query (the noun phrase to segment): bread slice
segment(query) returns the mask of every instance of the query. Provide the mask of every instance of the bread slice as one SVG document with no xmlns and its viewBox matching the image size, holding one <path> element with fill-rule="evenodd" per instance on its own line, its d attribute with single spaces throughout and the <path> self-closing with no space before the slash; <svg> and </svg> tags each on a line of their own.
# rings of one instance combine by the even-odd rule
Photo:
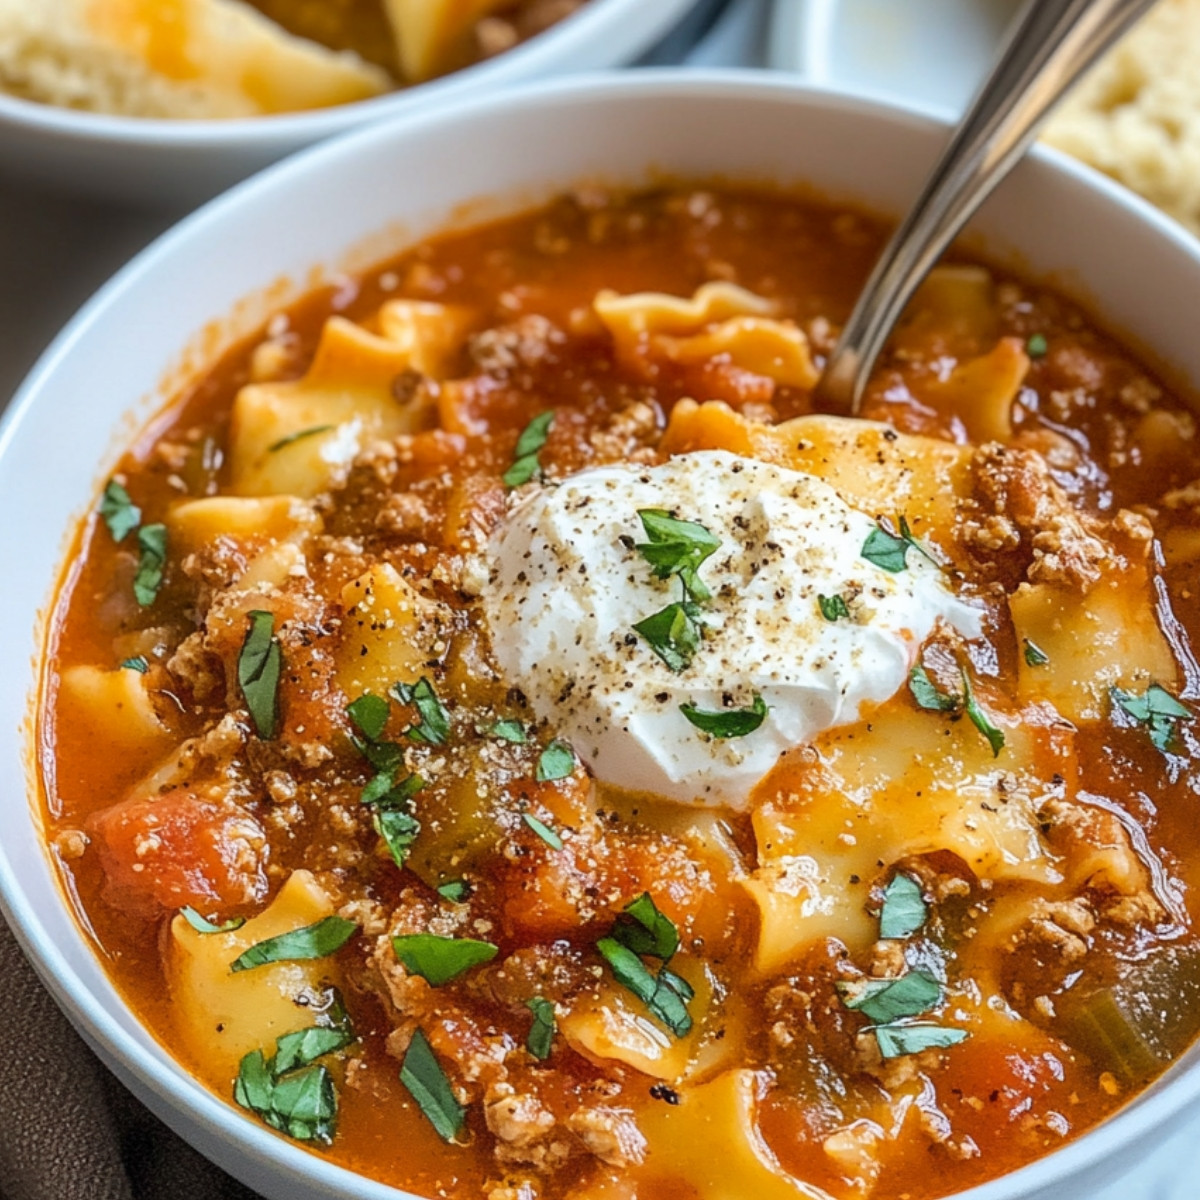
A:
<svg viewBox="0 0 1200 1200">
<path fill-rule="evenodd" d="M 386 72 L 349 53 L 338 53 L 287 33 L 241 0 L 0 0 L 0 90 L 47 104 L 126 116 L 188 118 L 245 117 L 323 107 L 364 99 L 388 90 L 393 84 Z"/>
<path fill-rule="evenodd" d="M 1044 140 L 1097 168 L 1135 190 L 1194 231 L 1200 233 L 1200 0 L 1160 0 L 1150 14 L 1085 78 L 1052 119 L 1044 134 Z"/>
</svg>

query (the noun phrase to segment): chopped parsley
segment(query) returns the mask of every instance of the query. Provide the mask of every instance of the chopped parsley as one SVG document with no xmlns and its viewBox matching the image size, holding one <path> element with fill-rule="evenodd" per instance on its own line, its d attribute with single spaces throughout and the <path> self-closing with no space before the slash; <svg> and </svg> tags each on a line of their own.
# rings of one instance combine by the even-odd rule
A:
<svg viewBox="0 0 1200 1200">
<path fill-rule="evenodd" d="M 677 1037 L 684 1037 L 690 1032 L 693 1022 L 687 1006 L 695 996 L 694 990 L 687 981 L 664 966 L 659 968 L 654 995 L 647 1002 L 648 1011 L 658 1019 Z"/>
<path fill-rule="evenodd" d="M 919 707 L 926 710 L 949 712 L 958 710 L 961 702 L 958 697 L 941 692 L 931 679 L 923 666 L 917 665 L 911 669 L 909 676 L 909 689 Z"/>
<path fill-rule="evenodd" d="M 458 1100 L 423 1031 L 418 1028 L 413 1034 L 401 1065 L 400 1080 L 421 1111 L 444 1141 L 451 1142 L 461 1134 L 465 1122 L 466 1108 Z"/>
<path fill-rule="evenodd" d="M 1036 333 L 1028 338 L 1025 348 L 1027 355 L 1032 359 L 1039 359 L 1044 357 L 1048 351 L 1048 342 L 1046 337 L 1040 333 Z"/>
<path fill-rule="evenodd" d="M 327 1046 L 324 1054 L 340 1048 L 352 1040 L 352 1035 L 330 1030 L 299 1031 L 301 1035 L 314 1032 L 332 1036 L 315 1039 L 306 1044 L 301 1036 L 286 1035 L 292 1039 L 284 1049 L 285 1038 L 278 1039 L 276 1055 L 266 1061 L 261 1049 L 252 1051 L 241 1060 L 233 1094 L 236 1103 L 254 1113 L 270 1126 L 297 1140 L 330 1143 L 335 1132 L 338 1107 L 333 1079 L 325 1065 L 313 1065 L 304 1056 L 311 1050 Z M 279 1066 L 281 1050 L 285 1053 L 287 1066 Z"/>
<path fill-rule="evenodd" d="M 147 607 L 154 603 L 162 584 L 167 550 L 167 530 L 164 524 L 151 524 L 138 529 L 137 538 L 140 556 L 133 584 L 134 595 L 140 607 Z"/>
<path fill-rule="evenodd" d="M 663 965 L 656 975 L 647 967 L 640 956 L 622 944 L 615 937 L 600 939 L 596 949 L 608 963 L 617 982 L 635 995 L 646 1005 L 649 1012 L 660 1021 L 677 1037 L 684 1037 L 692 1029 L 692 1019 L 686 1006 L 694 996 L 694 991 L 686 981 Z"/>
<path fill-rule="evenodd" d="M 149 666 L 148 660 L 143 655 L 139 655 L 123 660 L 119 666 L 123 669 L 128 669 L 143 674 L 147 673 Z"/>
<path fill-rule="evenodd" d="M 323 424 L 302 429 L 284 436 L 273 443 L 268 447 L 268 453 L 275 453 L 301 440 L 334 430 L 335 426 L 331 424 Z"/>
<path fill-rule="evenodd" d="M 1113 703 L 1138 724 L 1146 727 L 1153 745 L 1163 754 L 1170 754 L 1179 721 L 1193 718 L 1193 712 L 1157 683 L 1150 685 L 1144 694 L 1139 696 L 1115 687 L 1110 690 Z"/>
<path fill-rule="evenodd" d="M 275 738 L 278 722 L 278 689 L 282 668 L 282 651 L 278 639 L 274 635 L 274 614 L 268 611 L 255 610 L 248 614 L 250 624 L 238 657 L 238 680 L 240 689 L 259 737 L 265 741 Z"/>
<path fill-rule="evenodd" d="M 450 736 L 450 721 L 449 714 L 438 698 L 430 681 L 423 676 L 415 685 L 396 683 L 390 693 L 401 703 L 415 707 L 419 717 L 419 722 L 405 730 L 405 735 L 412 740 L 431 745 L 444 745 Z"/>
<path fill-rule="evenodd" d="M 839 594 L 828 596 L 818 594 L 818 604 L 823 617 L 830 622 L 835 622 L 840 619 L 850 619 L 850 612 L 844 597 Z"/>
<path fill-rule="evenodd" d="M 535 477 L 541 478 L 542 470 L 539 455 L 546 442 L 555 415 L 552 410 L 539 414 L 528 424 L 519 436 L 514 452 L 514 461 L 502 477 L 504 484 L 511 489 L 523 485 Z"/>
<path fill-rule="evenodd" d="M 667 579 L 674 575 L 680 579 L 687 597 L 696 602 L 703 602 L 711 599 L 711 592 L 698 576 L 699 567 L 720 547 L 720 540 L 701 524 L 676 518 L 664 509 L 641 509 L 637 512 L 648 540 L 634 547 L 650 565 L 656 578 Z"/>
<path fill-rule="evenodd" d="M 693 602 L 686 601 L 673 603 L 632 626 L 671 671 L 679 674 L 689 665 L 702 640 L 702 629 L 697 619 L 699 609 Z"/>
<path fill-rule="evenodd" d="M 747 708 L 711 711 L 698 709 L 695 705 L 688 703 L 680 704 L 680 710 L 689 722 L 698 729 L 714 738 L 734 738 L 746 736 L 759 728 L 768 712 L 768 707 L 760 694 L 756 693 L 752 705 Z"/>
<path fill-rule="evenodd" d="M 559 739 L 555 739 L 541 752 L 536 766 L 535 777 L 538 782 L 551 782 L 569 777 L 575 770 L 576 761 L 574 751 L 567 743 Z"/>
<path fill-rule="evenodd" d="M 407 801 L 426 785 L 422 776 L 410 774 L 397 782 L 397 770 L 389 765 L 379 770 L 364 788 L 360 796 L 360 802 L 368 806 L 384 808 L 393 808 Z"/>
<path fill-rule="evenodd" d="M 964 691 L 964 707 L 967 716 L 989 743 L 994 757 L 998 757 L 1005 744 L 1005 734 L 991 720 L 979 704 L 975 696 L 973 687 L 967 672 L 963 669 L 962 676 Z"/>
<path fill-rule="evenodd" d="M 404 750 L 399 744 L 388 741 L 371 741 L 357 737 L 352 737 L 353 743 L 363 757 L 379 772 L 385 772 L 395 775 L 404 765 Z"/>
<path fill-rule="evenodd" d="M 965 1040 L 969 1035 L 968 1030 L 940 1026 L 931 1022 L 904 1022 L 873 1027 L 881 1055 L 886 1059 L 919 1053 L 925 1050 L 947 1048 Z"/>
<path fill-rule="evenodd" d="M 140 607 L 148 607 L 154 603 L 162 584 L 167 551 L 167 528 L 162 523 L 140 526 L 142 515 L 141 509 L 133 503 L 126 489 L 117 480 L 110 480 L 105 488 L 98 511 L 115 541 L 120 542 L 136 529 L 139 558 L 133 582 L 134 595 Z"/>
<path fill-rule="evenodd" d="M 677 928 L 671 920 L 659 911 L 649 893 L 644 893 L 629 904 L 618 917 L 610 936 L 637 954 L 653 956 L 667 961 L 677 952 L 680 940 Z"/>
<path fill-rule="evenodd" d="M 330 1026 L 314 1026 L 283 1035 L 277 1041 L 273 1070 L 277 1075 L 311 1064 L 319 1058 L 344 1048 L 356 1039 L 353 1032 L 349 1028 Z"/>
<path fill-rule="evenodd" d="M 470 886 L 464 879 L 449 880 L 437 886 L 436 890 L 440 896 L 449 902 L 459 904 L 464 903 L 470 894 Z"/>
<path fill-rule="evenodd" d="M 720 547 L 721 541 L 701 524 L 676 518 L 664 509 L 640 509 L 638 514 L 648 541 L 632 545 L 650 565 L 656 578 L 668 579 L 673 575 L 679 578 L 683 592 L 682 599 L 667 606 L 632 626 L 635 631 L 672 672 L 679 673 L 690 664 L 703 639 L 703 628 L 700 622 L 700 605 L 711 599 L 711 591 L 699 578 L 698 569 Z"/>
<path fill-rule="evenodd" d="M 941 1002 L 943 993 L 940 981 L 928 972 L 917 969 L 892 979 L 869 979 L 856 982 L 841 982 L 836 985 L 846 1008 L 861 1012 L 873 1023 L 869 1030 L 875 1035 L 881 1055 L 888 1058 L 954 1045 L 969 1036 L 966 1030 L 943 1027 L 931 1022 L 913 1022 L 908 1020 L 930 1010 Z M 879 932 L 882 939 L 904 938 L 916 933 L 928 920 L 928 912 L 919 883 L 907 874 L 897 873 L 884 890 Z"/>
<path fill-rule="evenodd" d="M 845 1008 L 861 1013 L 872 1023 L 867 1029 L 875 1036 L 880 1053 L 884 1059 L 917 1053 L 928 1049 L 949 1047 L 966 1039 L 969 1035 L 967 1030 L 942 1026 L 930 1021 L 911 1020 L 939 1005 L 943 997 L 942 983 L 927 971 L 915 969 L 893 978 L 870 978 L 852 982 L 842 981 L 835 984 Z M 893 883 L 907 876 L 897 876 Z"/>
<path fill-rule="evenodd" d="M 392 946 L 397 959 L 411 973 L 422 977 L 434 987 L 440 987 L 457 978 L 475 966 L 491 961 L 498 954 L 498 947 L 491 943 L 474 939 L 446 937 L 430 934 L 392 936 Z"/>
<path fill-rule="evenodd" d="M 893 573 L 901 572 L 907 568 L 907 551 L 912 548 L 937 565 L 937 560 L 913 535 L 906 518 L 902 515 L 899 519 L 899 533 L 894 533 L 878 523 L 865 540 L 860 555 L 880 569 Z"/>
<path fill-rule="evenodd" d="M 836 986 L 847 1009 L 860 1012 L 876 1025 L 886 1025 L 901 1019 L 920 1015 L 939 1003 L 942 997 L 941 983 L 926 971 L 914 970 L 894 979 L 869 979 L 856 983 L 839 982 Z"/>
<path fill-rule="evenodd" d="M 527 826 L 545 843 L 552 849 L 560 851 L 563 847 L 563 843 L 559 834 L 543 821 L 528 812 L 522 812 L 522 819 Z"/>
<path fill-rule="evenodd" d="M 529 740 L 522 722 L 512 719 L 499 719 L 489 728 L 488 733 L 492 736 L 513 744 L 524 744 Z"/>
<path fill-rule="evenodd" d="M 1038 646 L 1028 638 L 1023 638 L 1024 647 L 1023 654 L 1025 663 L 1031 667 L 1046 665 L 1049 661 L 1049 656 Z"/>
<path fill-rule="evenodd" d="M 387 700 L 371 693 L 365 693 L 346 706 L 346 713 L 362 736 L 370 742 L 377 742 L 381 736 L 389 715 L 390 710 Z"/>
<path fill-rule="evenodd" d="M 180 913 L 195 931 L 202 934 L 212 934 L 232 932 L 242 927 L 245 923 L 245 917 L 235 917 L 220 925 L 210 922 L 189 905 L 180 909 Z"/>
<path fill-rule="evenodd" d="M 140 525 L 142 513 L 139 507 L 134 505 L 126 489 L 115 480 L 110 480 L 105 488 L 99 508 L 99 512 L 115 542 L 121 542 L 126 536 Z"/>
<path fill-rule="evenodd" d="M 310 925 L 269 938 L 253 945 L 239 956 L 231 965 L 231 972 L 238 972 L 277 962 L 311 960 L 327 957 L 342 947 L 359 930 L 356 923 L 332 914 Z"/>
<path fill-rule="evenodd" d="M 918 705 L 924 709 L 949 713 L 963 711 L 988 742 L 994 757 L 998 756 L 1006 741 L 1004 732 L 994 724 L 978 702 L 969 676 L 965 669 L 959 668 L 964 689 L 961 696 L 943 693 L 930 678 L 924 667 L 919 665 L 912 668 L 909 678 L 909 689 Z"/>
<path fill-rule="evenodd" d="M 548 1059 L 550 1055 L 556 1030 L 555 1008 L 552 1002 L 541 997 L 536 997 L 526 1002 L 526 1007 L 532 1012 L 534 1019 L 526 1040 L 526 1047 L 531 1055 L 540 1061 Z"/>
<path fill-rule="evenodd" d="M 907 937 L 919 930 L 927 920 L 928 912 L 920 885 L 907 874 L 897 873 L 884 890 L 883 903 L 880 914 L 880 939 L 898 939 Z"/>
<path fill-rule="evenodd" d="M 373 820 L 376 830 L 384 840 L 397 868 L 404 868 L 410 850 L 422 830 L 419 821 L 402 805 L 408 796 L 396 799 L 394 790 L 378 801 Z M 405 786 L 415 791 L 425 783 L 420 776 L 413 775 L 405 781 Z"/>
<path fill-rule="evenodd" d="M 404 765 L 403 750 L 397 743 L 380 741 L 390 710 L 387 699 L 366 692 L 345 708 L 358 733 L 351 738 L 355 746 L 377 772 L 367 783 L 360 796 L 361 803 L 374 809 L 373 824 L 386 845 L 397 868 L 403 868 L 410 850 L 421 830 L 420 823 L 410 810 L 411 798 L 425 786 L 425 780 L 418 774 L 401 775 Z"/>
<path fill-rule="evenodd" d="M 404 750 L 398 743 L 382 740 L 370 740 L 351 734 L 351 742 L 367 762 L 376 770 L 377 774 L 364 789 L 361 799 L 366 804 L 377 803 L 383 794 L 407 783 L 407 776 L 398 785 L 397 780 L 405 766 Z M 424 785 L 422 783 L 415 786 L 412 790 Z"/>
<path fill-rule="evenodd" d="M 610 935 L 597 943 L 597 950 L 608 963 L 616 981 L 644 1002 L 649 1012 L 660 1021 L 677 1037 L 685 1036 L 693 1025 L 687 1006 L 695 994 L 688 982 L 667 968 L 679 945 L 679 933 L 672 921 L 659 911 L 648 893 L 644 893 L 625 907 L 615 923 Z M 643 960 L 647 956 L 662 960 L 656 975 Z"/>
</svg>

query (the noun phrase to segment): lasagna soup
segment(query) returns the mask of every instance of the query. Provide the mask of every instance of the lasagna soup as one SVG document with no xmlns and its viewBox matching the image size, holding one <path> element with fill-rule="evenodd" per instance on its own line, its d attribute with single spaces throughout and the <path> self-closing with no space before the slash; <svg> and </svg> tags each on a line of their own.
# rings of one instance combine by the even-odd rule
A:
<svg viewBox="0 0 1200 1200">
<path fill-rule="evenodd" d="M 541 211 L 424 243 L 381 270 L 311 295 L 226 356 L 138 437 L 81 530 L 51 625 L 41 727 L 47 836 L 81 920 L 134 1012 L 218 1095 L 317 1154 L 418 1195 L 505 1200 L 933 1199 L 1025 1165 L 1105 1118 L 1183 1053 L 1200 1025 L 1196 820 L 1200 502 L 1194 417 L 1150 374 L 1057 295 L 964 262 L 937 268 L 916 297 L 873 378 L 861 420 L 817 412 L 813 385 L 887 231 L 864 217 L 784 195 L 678 187 L 635 196 L 581 191 Z"/>
</svg>

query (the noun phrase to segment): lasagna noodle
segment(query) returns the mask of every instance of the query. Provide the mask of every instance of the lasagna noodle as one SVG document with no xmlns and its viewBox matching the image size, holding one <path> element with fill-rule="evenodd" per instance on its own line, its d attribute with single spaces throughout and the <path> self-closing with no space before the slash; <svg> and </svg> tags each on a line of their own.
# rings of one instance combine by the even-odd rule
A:
<svg viewBox="0 0 1200 1200">
<path fill-rule="evenodd" d="M 689 299 L 655 292 L 620 295 L 607 289 L 597 295 L 594 305 L 597 316 L 612 335 L 621 359 L 633 362 L 646 358 L 662 357 L 686 366 L 719 361 L 782 385 L 812 389 L 818 378 L 806 337 L 794 322 L 776 318 L 776 305 L 770 300 L 726 281 L 702 285 Z"/>
</svg>

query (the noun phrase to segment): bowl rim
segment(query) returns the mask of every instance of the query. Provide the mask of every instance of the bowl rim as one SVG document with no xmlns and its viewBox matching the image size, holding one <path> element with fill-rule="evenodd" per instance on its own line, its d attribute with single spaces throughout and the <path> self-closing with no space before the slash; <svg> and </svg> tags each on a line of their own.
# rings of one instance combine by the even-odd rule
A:
<svg viewBox="0 0 1200 1200">
<path fill-rule="evenodd" d="M 815 110 L 847 113 L 912 130 L 948 131 L 951 123 L 943 109 L 921 104 L 902 105 L 825 89 L 802 80 L 756 69 L 659 69 L 604 71 L 530 82 L 500 96 L 474 95 L 430 111 L 415 111 L 309 148 L 256 174 L 187 216 L 134 257 L 86 302 L 37 361 L 0 418 L 0 470 L 25 416 L 72 347 L 120 297 L 153 276 L 178 247 L 234 218 L 244 196 L 286 191 L 306 178 L 417 129 L 428 132 L 443 128 L 452 138 L 456 127 L 500 106 L 510 115 L 560 99 L 603 105 L 608 99 L 643 98 L 648 105 L 662 99 L 758 99 Z M 63 951 L 49 937 L 38 912 L 21 888 L 4 843 L 0 840 L 0 909 L 40 978 L 87 1041 L 104 1049 L 117 1066 L 117 1075 L 159 1098 L 173 1114 L 184 1112 L 216 1142 L 233 1143 L 265 1163 L 279 1177 L 317 1183 L 348 1200 L 395 1200 L 413 1195 L 360 1175 L 263 1128 L 195 1079 L 176 1058 L 165 1066 L 123 1029 L 76 974 Z M 1109 1160 L 1155 1132 L 1174 1127 L 1190 1107 L 1200 1107 L 1200 1063 L 1185 1071 L 1171 1066 L 1157 1082 L 1103 1121 L 1056 1150 L 1011 1173 L 955 1194 L 956 1200 L 1028 1200 Z M 1132 192 L 1052 148 L 1036 146 L 1020 169 L 1059 173 L 1140 221 L 1200 269 L 1200 240 Z M 20 764 L 23 779 L 29 780 L 28 763 Z"/>
<path fill-rule="evenodd" d="M 608 40 L 612 61 L 623 61 L 665 36 L 698 0 L 593 0 L 548 29 L 505 52 L 443 76 L 366 99 L 321 108 L 246 117 L 192 119 L 124 116 L 61 107 L 0 92 L 0 128 L 7 125 L 83 142 L 120 142 L 145 147 L 244 148 L 266 143 L 318 140 L 370 121 L 455 100 L 478 89 L 511 85 L 556 70 L 562 62 L 584 54 L 598 40 Z"/>
</svg>

